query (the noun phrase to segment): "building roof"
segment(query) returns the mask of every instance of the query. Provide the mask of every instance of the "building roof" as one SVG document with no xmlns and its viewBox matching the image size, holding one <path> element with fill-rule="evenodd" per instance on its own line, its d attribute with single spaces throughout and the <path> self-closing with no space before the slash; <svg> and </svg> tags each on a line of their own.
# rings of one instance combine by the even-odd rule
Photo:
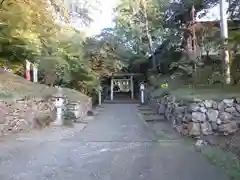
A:
<svg viewBox="0 0 240 180">
<path fill-rule="evenodd" d="M 143 74 L 138 73 L 134 73 L 122 72 L 118 72 L 120 73 L 116 73 L 111 76 L 118 77 L 131 76 L 139 76 Z"/>
<path fill-rule="evenodd" d="M 214 21 L 197 21 L 196 23 L 200 24 L 204 26 L 211 25 L 219 27 L 220 25 L 220 20 L 216 20 Z M 240 28 L 240 20 L 228 20 L 228 27 L 231 28 Z"/>
<path fill-rule="evenodd" d="M 188 30 L 184 32 L 190 31 L 189 30 L 191 31 L 194 27 L 195 31 L 196 32 L 202 31 L 200 30 L 205 27 L 216 28 L 220 30 L 220 21 L 218 20 L 215 21 L 198 21 L 193 24 L 191 24 L 186 28 L 184 29 L 186 30 Z M 228 20 L 228 28 L 230 31 L 239 30 L 240 28 L 240 21 L 238 20 Z"/>
</svg>

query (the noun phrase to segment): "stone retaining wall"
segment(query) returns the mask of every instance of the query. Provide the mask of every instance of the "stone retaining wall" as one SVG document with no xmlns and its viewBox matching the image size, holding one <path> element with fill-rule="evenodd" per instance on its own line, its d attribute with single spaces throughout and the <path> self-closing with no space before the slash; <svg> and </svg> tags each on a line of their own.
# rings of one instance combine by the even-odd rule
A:
<svg viewBox="0 0 240 180">
<path fill-rule="evenodd" d="M 50 125 L 50 123 L 54 121 L 56 117 L 56 113 L 54 103 L 51 98 L 47 99 L 41 98 L 23 98 L 25 99 L 5 100 L 0 100 L 0 136 L 18 132 L 23 131 L 27 131 L 34 128 L 42 127 Z M 86 116 L 88 111 L 92 110 L 92 105 L 91 98 L 87 98 L 83 101 L 77 101 L 72 103 L 77 104 L 78 109 L 74 110 L 68 109 L 66 104 L 65 112 L 72 112 L 72 111 L 76 112 L 77 117 L 70 119 L 74 121 L 80 120 Z"/>
<path fill-rule="evenodd" d="M 172 95 L 168 94 L 158 98 L 149 98 L 149 103 L 152 108 L 154 108 L 159 115 L 164 115 L 167 120 L 173 123 L 174 127 L 176 127 L 178 131 L 182 133 L 183 135 L 196 136 L 215 134 L 219 134 L 226 135 L 231 134 L 239 130 L 240 120 L 240 100 L 233 98 L 228 99 L 224 99 L 220 101 L 209 100 L 193 99 L 189 100 L 183 99 L 179 99 Z"/>
<path fill-rule="evenodd" d="M 52 114 L 54 108 L 53 104 L 49 101 L 39 98 L 33 98 L 29 99 L 25 98 L 24 99 L 10 100 L 0 100 L 0 136 L 21 131 L 27 131 L 27 130 L 41 126 L 44 126 L 50 123 L 53 118 L 53 112 Z"/>
<path fill-rule="evenodd" d="M 92 110 L 92 100 L 90 97 L 88 100 L 83 102 L 81 101 L 76 101 L 68 102 L 66 105 L 65 113 L 64 114 L 64 118 L 72 120 L 76 122 L 76 121 L 80 121 L 85 117 L 86 117 L 88 112 Z"/>
</svg>

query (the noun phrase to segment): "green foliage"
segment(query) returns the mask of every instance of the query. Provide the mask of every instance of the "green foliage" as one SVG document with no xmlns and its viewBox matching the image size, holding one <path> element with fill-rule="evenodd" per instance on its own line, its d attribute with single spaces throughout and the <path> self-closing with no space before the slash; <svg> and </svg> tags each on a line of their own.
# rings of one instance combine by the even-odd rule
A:
<svg viewBox="0 0 240 180">
<path fill-rule="evenodd" d="M 59 84 L 79 90 L 87 94 L 90 94 L 97 90 L 102 80 L 123 68 L 128 68 L 135 71 L 140 71 L 142 64 L 148 66 L 148 60 L 156 61 L 163 73 L 169 73 L 172 69 L 176 68 L 184 69 L 185 65 L 188 67 L 197 61 L 196 57 L 185 56 L 185 61 L 183 55 L 182 39 L 184 31 L 180 28 L 186 27 L 187 20 L 190 20 L 190 11 L 193 4 L 197 12 L 207 9 L 217 3 L 217 0 L 209 0 L 205 1 L 199 0 L 192 1 L 192 0 L 169 1 L 163 0 L 121 0 L 115 11 L 115 26 L 112 28 L 104 29 L 99 35 L 90 38 L 86 38 L 83 32 L 71 28 L 70 23 L 77 18 L 81 25 L 86 26 L 92 21 L 91 12 L 96 10 L 88 0 L 76 0 L 72 5 L 67 5 L 61 0 L 3 0 L 0 6 L 0 66 L 10 66 L 17 74 L 23 74 L 25 60 L 27 59 L 34 63 L 38 64 L 41 76 L 41 81 L 50 85 Z M 214 46 L 219 49 L 217 33 L 211 34 L 212 30 L 204 29 L 199 37 L 204 37 L 202 42 L 206 45 L 207 48 Z M 239 48 L 240 38 L 239 32 L 235 31 L 229 39 L 229 47 L 234 50 Z M 239 5 L 238 1 L 232 1 L 232 5 L 230 9 L 232 17 L 236 17 L 239 12 Z M 190 71 L 186 67 L 184 71 Z M 154 54 L 151 59 L 148 57 Z"/>
<path fill-rule="evenodd" d="M 240 1 L 238 0 L 231 0 L 230 2 L 229 11 L 232 19 L 239 20 L 240 14 Z"/>
<path fill-rule="evenodd" d="M 84 37 L 84 33 L 71 28 L 69 24 L 75 17 L 82 25 L 87 26 L 92 20 L 90 16 L 90 11 L 96 11 L 91 4 L 84 0 L 76 1 L 69 7 L 60 0 L 51 0 L 50 3 L 46 0 L 23 0 L 10 0 L 6 1 L 4 0 L 0 5 L 0 64 L 4 67 L 9 67 L 19 74 L 23 74 L 25 61 L 27 59 L 38 65 L 41 82 L 50 85 L 59 84 L 79 90 L 89 95 L 94 91 L 99 88 L 100 80 L 118 70 L 121 63 L 119 63 L 120 59 L 117 54 L 113 51 L 121 49 L 110 42 L 109 36 L 102 35 L 101 41 L 98 37 L 94 38 L 94 43 Z M 60 21 L 56 20 L 56 16 Z M 21 68 L 13 68 L 16 66 Z"/>
<path fill-rule="evenodd" d="M 165 25 L 178 26 L 176 27 L 182 26 L 192 20 L 191 13 L 192 6 L 194 6 L 196 13 L 201 12 L 201 16 L 204 16 L 209 9 L 214 6 L 220 1 L 216 0 L 173 0 L 169 5 L 167 12 L 165 15 L 166 20 L 167 24 Z"/>
</svg>

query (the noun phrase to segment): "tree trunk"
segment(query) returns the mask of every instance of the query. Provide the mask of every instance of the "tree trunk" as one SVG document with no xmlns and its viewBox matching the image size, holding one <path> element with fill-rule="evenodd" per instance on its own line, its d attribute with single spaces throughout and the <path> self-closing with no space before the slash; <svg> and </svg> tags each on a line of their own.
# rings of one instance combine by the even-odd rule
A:
<svg viewBox="0 0 240 180">
<path fill-rule="evenodd" d="M 230 84 L 231 82 L 230 66 L 230 64 L 229 51 L 227 49 L 223 48 L 222 51 L 222 62 L 223 66 L 224 80 L 225 84 Z"/>
<path fill-rule="evenodd" d="M 146 3 L 144 0 L 142 3 L 143 7 L 145 22 L 146 33 L 148 40 L 149 51 L 152 56 L 152 63 L 153 69 L 156 69 L 156 59 L 154 54 L 153 45 L 152 38 L 150 34 L 149 27 L 149 23 L 147 15 Z"/>
<path fill-rule="evenodd" d="M 193 50 L 192 48 L 193 52 L 193 55 L 194 59 L 193 64 L 193 73 L 194 87 L 197 87 L 197 62 L 198 64 L 197 60 L 198 62 L 197 55 L 197 44 L 196 46 L 197 42 L 195 28 L 194 26 L 192 30 L 193 35 L 192 40 L 193 46 Z"/>
<path fill-rule="evenodd" d="M 207 62 L 209 59 L 210 61 L 209 50 L 206 50 L 206 58 Z"/>
<path fill-rule="evenodd" d="M 222 43 L 223 47 L 222 52 L 222 57 L 221 55 L 223 67 L 224 79 L 225 84 L 229 84 L 231 83 L 230 68 L 229 51 L 228 53 L 227 47 L 228 41 L 227 43 L 228 35 L 228 26 L 226 14 L 225 9 L 226 8 L 223 3 L 224 3 L 224 0 L 220 0 L 220 13 L 221 31 Z"/>
</svg>

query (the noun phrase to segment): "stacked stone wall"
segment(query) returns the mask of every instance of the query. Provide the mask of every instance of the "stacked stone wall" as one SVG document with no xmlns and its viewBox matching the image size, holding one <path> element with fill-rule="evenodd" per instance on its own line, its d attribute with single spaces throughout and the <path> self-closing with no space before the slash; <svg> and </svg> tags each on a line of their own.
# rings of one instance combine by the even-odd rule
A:
<svg viewBox="0 0 240 180">
<path fill-rule="evenodd" d="M 220 101 L 212 100 L 190 99 L 192 100 L 186 99 L 176 98 L 174 95 L 168 94 L 158 98 L 149 98 L 149 104 L 159 115 L 163 115 L 167 121 L 170 121 L 183 135 L 196 136 L 215 134 L 221 135 L 225 135 L 232 134 L 239 130 L 240 120 L 240 101 L 234 98 L 224 99 Z"/>
</svg>

